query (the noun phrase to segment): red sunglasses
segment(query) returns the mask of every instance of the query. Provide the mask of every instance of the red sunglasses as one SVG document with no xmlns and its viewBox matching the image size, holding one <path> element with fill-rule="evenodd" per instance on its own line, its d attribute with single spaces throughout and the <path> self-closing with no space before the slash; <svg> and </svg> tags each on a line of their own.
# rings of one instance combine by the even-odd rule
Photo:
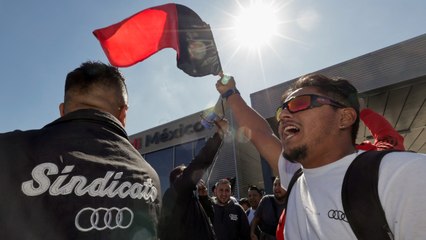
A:
<svg viewBox="0 0 426 240">
<path fill-rule="evenodd" d="M 290 113 L 294 113 L 321 106 L 324 105 L 330 105 L 339 108 L 343 108 L 348 107 L 330 98 L 313 94 L 305 94 L 307 95 L 302 95 L 294 97 L 293 97 L 282 103 L 282 105 L 277 108 L 276 113 L 276 117 L 277 121 L 279 121 L 282 110 L 287 109 Z"/>
</svg>

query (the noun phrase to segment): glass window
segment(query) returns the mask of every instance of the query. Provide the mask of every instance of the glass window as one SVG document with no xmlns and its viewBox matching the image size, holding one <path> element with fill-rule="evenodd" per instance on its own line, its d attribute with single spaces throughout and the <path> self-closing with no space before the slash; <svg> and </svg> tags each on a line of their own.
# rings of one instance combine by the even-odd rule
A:
<svg viewBox="0 0 426 240">
<path fill-rule="evenodd" d="M 206 142 L 205 138 L 202 138 L 195 141 L 171 147 L 150 153 L 144 154 L 144 157 L 149 164 L 155 169 L 160 178 L 162 194 L 164 194 L 165 190 L 169 187 L 169 175 L 173 168 L 179 165 L 184 164 L 186 167 L 199 152 Z"/>
<path fill-rule="evenodd" d="M 171 171 L 173 168 L 173 148 L 168 148 L 162 150 L 145 154 L 145 158 L 156 171 L 159 176 L 161 185 L 161 189 L 162 193 L 162 195 L 169 186 L 169 175 Z"/>
<path fill-rule="evenodd" d="M 187 143 L 175 146 L 175 167 L 183 164 L 186 166 L 192 161 L 193 155 L 193 144 L 194 143 L 191 142 Z"/>
</svg>

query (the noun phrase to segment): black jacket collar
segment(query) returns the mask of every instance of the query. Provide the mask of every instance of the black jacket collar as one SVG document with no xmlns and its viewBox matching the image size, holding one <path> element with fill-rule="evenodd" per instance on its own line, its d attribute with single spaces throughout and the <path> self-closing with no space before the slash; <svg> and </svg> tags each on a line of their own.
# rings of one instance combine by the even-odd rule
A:
<svg viewBox="0 0 426 240">
<path fill-rule="evenodd" d="M 103 125 L 109 129 L 120 135 L 128 140 L 128 136 L 125 130 L 120 123 L 112 114 L 98 110 L 94 109 L 81 109 L 69 113 L 44 126 L 44 128 L 48 128 L 59 124 L 66 123 L 71 121 L 75 122 L 76 121 L 82 121 L 87 123 L 90 122 L 94 124 L 98 124 Z"/>
</svg>

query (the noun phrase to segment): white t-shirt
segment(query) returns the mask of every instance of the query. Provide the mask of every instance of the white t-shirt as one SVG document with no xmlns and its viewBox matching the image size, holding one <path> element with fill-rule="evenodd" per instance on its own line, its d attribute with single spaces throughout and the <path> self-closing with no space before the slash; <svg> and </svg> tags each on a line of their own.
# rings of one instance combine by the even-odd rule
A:
<svg viewBox="0 0 426 240">
<path fill-rule="evenodd" d="M 246 211 L 249 211 L 249 214 L 247 216 L 249 224 L 251 224 L 252 221 L 255 215 L 256 210 L 251 208 L 251 207 Z"/>
<path fill-rule="evenodd" d="M 341 198 L 341 191 L 343 179 L 347 169 L 360 151 L 330 164 L 312 169 L 303 169 L 304 173 L 293 187 L 289 198 L 288 207 L 286 211 L 285 238 L 289 240 L 302 239 L 326 239 L 331 240 L 352 239 L 356 238 L 344 214 Z M 380 200 L 386 214 L 387 220 L 396 240 L 409 239 L 426 239 L 426 193 L 424 189 L 426 185 L 426 155 L 406 152 L 396 152 L 385 155 L 380 166 L 378 188 Z M 280 157 L 278 166 L 282 185 L 287 187 L 292 175 L 300 165 L 291 163 Z"/>
</svg>

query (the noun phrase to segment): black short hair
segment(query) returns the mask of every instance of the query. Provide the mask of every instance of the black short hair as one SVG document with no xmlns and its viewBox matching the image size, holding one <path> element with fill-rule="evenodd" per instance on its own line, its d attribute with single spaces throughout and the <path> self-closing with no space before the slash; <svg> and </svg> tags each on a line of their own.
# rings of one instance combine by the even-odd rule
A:
<svg viewBox="0 0 426 240">
<path fill-rule="evenodd" d="M 222 178 L 224 179 L 219 179 L 215 184 L 215 189 L 218 185 L 223 184 L 227 184 L 231 186 L 231 190 L 232 189 L 232 185 L 228 178 Z"/>
<path fill-rule="evenodd" d="M 88 93 L 92 86 L 106 87 L 115 90 L 118 102 L 118 106 L 127 105 L 127 100 L 128 96 L 127 89 L 124 78 L 120 72 L 116 67 L 97 61 L 88 61 L 83 63 L 77 68 L 67 74 L 65 84 L 65 103 L 71 93 L 84 94 Z"/>
<path fill-rule="evenodd" d="M 263 190 L 258 188 L 256 185 L 251 185 L 248 187 L 248 191 L 255 191 L 259 193 L 261 195 L 263 195 Z"/>
<path fill-rule="evenodd" d="M 181 173 L 182 175 L 182 173 L 186 167 L 185 165 L 180 165 L 176 167 L 170 172 L 169 177 L 169 181 L 170 185 L 172 185 L 176 179 Z"/>
</svg>

